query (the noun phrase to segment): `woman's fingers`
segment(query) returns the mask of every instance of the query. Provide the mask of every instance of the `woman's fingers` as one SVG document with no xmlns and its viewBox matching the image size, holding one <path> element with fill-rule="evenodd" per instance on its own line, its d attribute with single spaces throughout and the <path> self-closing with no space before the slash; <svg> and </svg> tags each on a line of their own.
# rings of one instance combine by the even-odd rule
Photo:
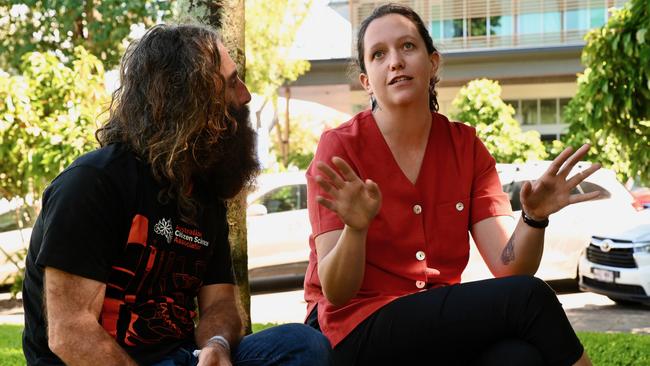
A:
<svg viewBox="0 0 650 366">
<path fill-rule="evenodd" d="M 337 213 L 337 209 L 336 204 L 332 201 L 322 196 L 318 196 L 317 195 L 316 200 L 318 203 L 319 204 L 336 213 Z"/>
<path fill-rule="evenodd" d="M 568 180 L 567 179 L 567 184 L 570 188 L 571 189 L 576 186 L 581 182 L 591 175 L 601 167 L 601 165 L 597 163 L 593 164 L 586 169 L 577 173 Z"/>
<path fill-rule="evenodd" d="M 360 180 L 354 171 L 349 165 L 346 161 L 336 156 L 332 158 L 333 165 L 334 164 L 341 174 L 346 182 L 352 182 Z"/>
<path fill-rule="evenodd" d="M 370 198 L 377 200 L 381 199 L 381 193 L 377 184 L 373 181 L 369 179 L 365 181 L 368 194 Z"/>
<path fill-rule="evenodd" d="M 315 176 L 315 180 L 318 185 L 327 193 L 332 197 L 336 197 L 338 190 L 331 183 L 321 176 Z"/>
<path fill-rule="evenodd" d="M 571 147 L 567 147 L 554 159 L 545 173 L 551 176 L 555 176 L 558 172 L 564 163 L 571 154 L 573 152 L 573 148 Z"/>
<path fill-rule="evenodd" d="M 332 185 L 334 185 L 337 189 L 341 189 L 345 184 L 343 180 L 336 171 L 335 171 L 328 165 L 322 162 L 317 162 L 316 166 L 319 171 L 328 178 Z"/>
<path fill-rule="evenodd" d="M 572 204 L 586 201 L 597 198 L 601 193 L 601 191 L 594 191 L 588 193 L 582 194 L 578 194 L 570 195 L 569 198 L 569 204 Z"/>
<path fill-rule="evenodd" d="M 573 154 L 566 161 L 563 165 L 558 173 L 562 178 L 566 178 L 573 168 L 587 153 L 590 147 L 590 144 L 584 144 Z"/>
</svg>

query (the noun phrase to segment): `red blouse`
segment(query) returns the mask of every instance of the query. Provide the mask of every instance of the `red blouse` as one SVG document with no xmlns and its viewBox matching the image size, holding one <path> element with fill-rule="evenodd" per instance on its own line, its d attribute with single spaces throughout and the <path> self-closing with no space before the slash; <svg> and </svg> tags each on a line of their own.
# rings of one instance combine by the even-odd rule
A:
<svg viewBox="0 0 650 366">
<path fill-rule="evenodd" d="M 309 314 L 317 303 L 320 328 L 334 347 L 360 323 L 375 311 L 399 297 L 429 288 L 458 283 L 467 264 L 469 253 L 469 229 L 471 225 L 489 217 L 512 214 L 508 196 L 503 192 L 495 167 L 495 161 L 470 126 L 459 123 L 452 123 L 442 115 L 433 112 L 429 138 L 419 175 L 415 184 L 411 183 L 398 166 L 371 113 L 369 109 L 358 114 L 349 121 L 334 129 L 323 132 L 313 161 L 331 162 L 331 156 L 338 156 L 347 161 L 361 179 L 369 178 L 377 183 L 382 193 L 382 206 L 369 228 L 366 243 L 366 264 L 364 280 L 356 296 L 343 306 L 337 307 L 328 302 L 322 292 L 317 269 L 317 257 L 314 238 L 322 233 L 342 229 L 344 225 L 337 215 L 316 203 L 316 195 L 326 196 L 313 178 L 319 174 L 313 163 L 307 171 L 308 193 L 308 208 L 312 230 L 310 241 L 311 254 L 305 280 L 305 297 Z M 440 276 L 429 276 L 428 267 L 440 270 Z"/>
</svg>

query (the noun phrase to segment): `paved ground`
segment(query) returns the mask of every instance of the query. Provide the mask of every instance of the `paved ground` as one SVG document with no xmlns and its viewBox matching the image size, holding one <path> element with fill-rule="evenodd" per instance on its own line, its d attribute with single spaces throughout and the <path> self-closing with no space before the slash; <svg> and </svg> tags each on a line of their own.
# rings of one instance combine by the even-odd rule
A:
<svg viewBox="0 0 650 366">
<path fill-rule="evenodd" d="M 562 294 L 558 296 L 575 330 L 580 331 L 615 332 L 623 332 L 645 334 L 650 334 L 650 307 L 621 307 L 604 296 L 591 293 L 571 293 L 569 294 Z M 306 305 L 302 297 L 302 291 L 289 291 L 280 293 L 256 295 L 251 298 L 251 316 L 254 323 L 280 322 L 302 322 Z"/>
<path fill-rule="evenodd" d="M 591 293 L 567 293 L 558 296 L 566 312 L 569 319 L 577 331 L 616 332 L 624 332 L 650 335 L 650 307 L 623 307 L 616 304 L 604 296 Z M 273 323 L 302 322 L 306 309 L 301 290 L 254 295 L 251 300 L 251 313 L 252 321 L 256 323 Z M 21 307 L 10 307 L 0 311 L 0 323 L 23 324 L 24 320 Z M 0 300 L 6 301 L 8 294 L 0 294 Z"/>
</svg>

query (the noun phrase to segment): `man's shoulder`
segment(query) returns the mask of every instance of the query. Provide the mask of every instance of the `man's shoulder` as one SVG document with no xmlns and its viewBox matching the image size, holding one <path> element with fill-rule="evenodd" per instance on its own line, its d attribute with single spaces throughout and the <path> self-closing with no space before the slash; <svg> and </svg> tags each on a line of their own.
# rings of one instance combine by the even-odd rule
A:
<svg viewBox="0 0 650 366">
<path fill-rule="evenodd" d="M 108 173 L 116 169 L 124 168 L 126 164 L 137 164 L 138 159 L 134 153 L 130 151 L 127 147 L 121 144 L 111 144 L 86 153 L 75 160 L 66 170 L 72 169 L 76 167 L 88 167 L 104 171 Z"/>
<path fill-rule="evenodd" d="M 46 193 L 52 189 L 80 189 L 93 191 L 93 186 L 98 185 L 108 187 L 112 190 L 125 191 L 130 191 L 138 177 L 142 164 L 136 157 L 136 155 L 120 144 L 112 144 L 87 153 L 79 157 L 69 166 L 60 173 L 52 182 L 46 191 Z"/>
</svg>

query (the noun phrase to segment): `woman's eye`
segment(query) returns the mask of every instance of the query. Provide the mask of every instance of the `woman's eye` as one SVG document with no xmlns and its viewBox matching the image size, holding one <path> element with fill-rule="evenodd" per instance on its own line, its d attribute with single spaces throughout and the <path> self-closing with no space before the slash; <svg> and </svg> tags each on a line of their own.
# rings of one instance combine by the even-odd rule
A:
<svg viewBox="0 0 650 366">
<path fill-rule="evenodd" d="M 372 56 L 373 59 L 381 58 L 384 54 L 384 52 L 382 51 L 375 51 Z"/>
<path fill-rule="evenodd" d="M 414 44 L 410 42 L 406 42 L 403 47 L 405 48 L 403 49 L 409 50 L 413 49 L 415 46 Z"/>
</svg>

